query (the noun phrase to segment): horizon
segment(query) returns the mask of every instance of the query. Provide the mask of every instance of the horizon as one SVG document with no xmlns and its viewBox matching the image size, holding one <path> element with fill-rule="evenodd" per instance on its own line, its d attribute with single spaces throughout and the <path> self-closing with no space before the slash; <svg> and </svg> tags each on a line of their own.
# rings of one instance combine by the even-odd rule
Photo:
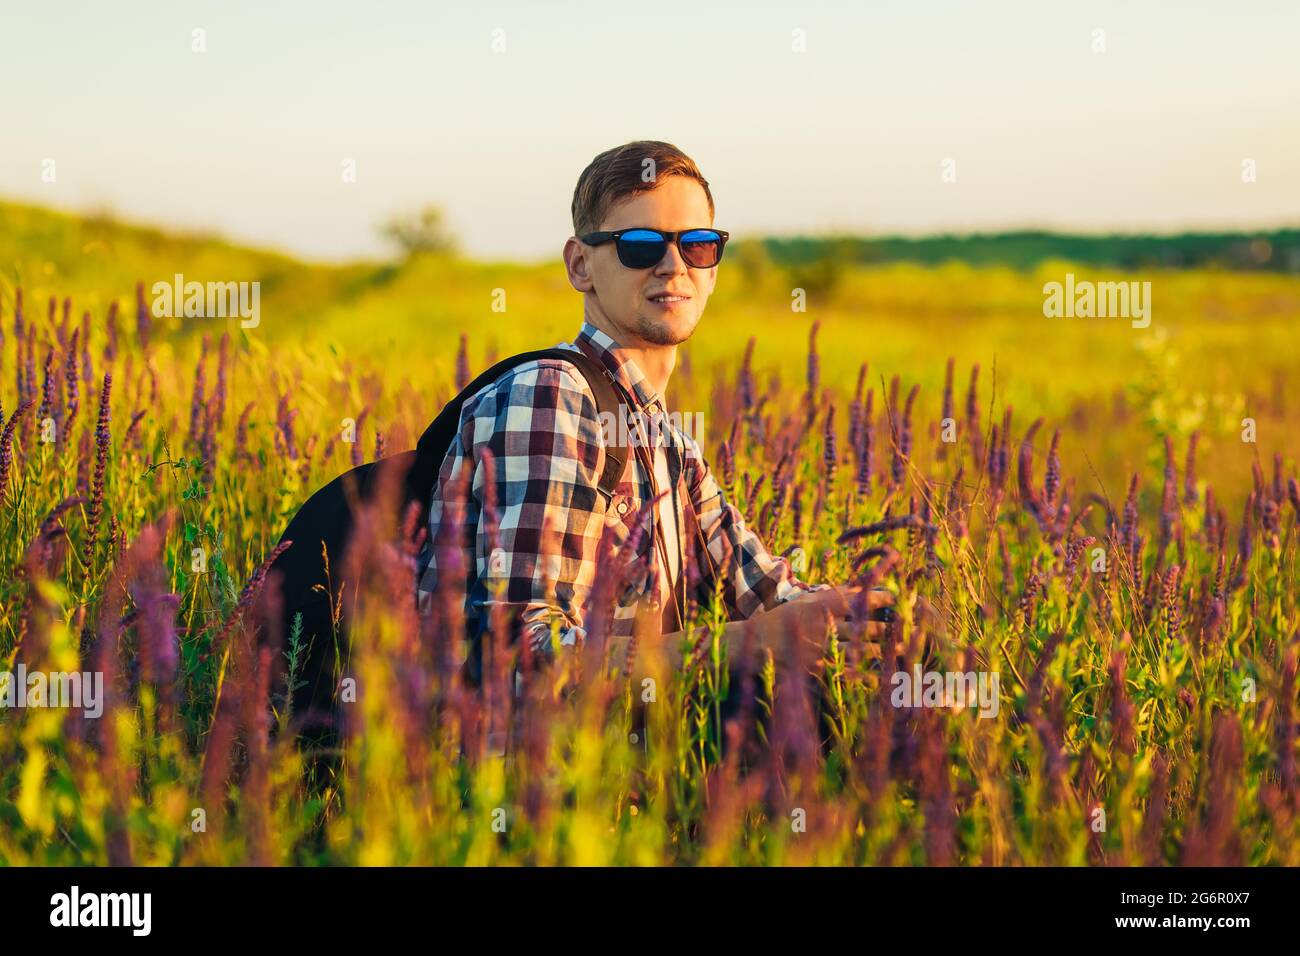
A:
<svg viewBox="0 0 1300 956">
<path fill-rule="evenodd" d="M 905 243 L 993 241 L 1022 236 L 1032 236 L 1046 239 L 1076 239 L 1088 241 L 1181 240 L 1200 238 L 1250 238 L 1281 233 L 1300 233 L 1300 219 L 1294 222 L 1235 228 L 1192 228 L 1163 231 L 1137 230 L 1130 231 L 1063 229 L 1031 225 L 984 229 L 968 232 L 941 231 L 921 233 L 759 233 L 737 238 L 739 242 L 751 241 L 765 243 L 826 242 Z M 16 206 L 42 213 L 67 217 L 82 222 L 99 221 L 118 229 L 159 233 L 174 241 L 220 244 L 256 254 L 283 257 L 307 266 L 342 266 L 397 261 L 404 257 L 400 251 L 390 247 L 370 254 L 334 258 L 299 254 L 293 250 L 251 241 L 199 226 L 187 227 L 138 219 L 120 214 L 118 210 L 105 206 L 83 211 L 31 202 L 22 198 L 0 195 L 0 206 Z M 533 266 L 551 263 L 560 259 L 560 255 L 528 257 L 481 256 L 462 248 L 453 253 L 455 257 L 484 264 L 500 263 Z"/>
</svg>

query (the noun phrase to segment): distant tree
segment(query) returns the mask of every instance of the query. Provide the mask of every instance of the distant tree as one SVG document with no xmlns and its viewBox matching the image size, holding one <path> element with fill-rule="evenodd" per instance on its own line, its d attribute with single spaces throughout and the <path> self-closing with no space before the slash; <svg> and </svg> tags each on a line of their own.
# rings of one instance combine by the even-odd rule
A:
<svg viewBox="0 0 1300 956">
<path fill-rule="evenodd" d="M 732 265 L 736 267 L 743 277 L 746 289 L 755 290 L 762 288 L 770 279 L 776 268 L 762 241 L 757 239 L 749 239 L 736 242 L 728 247 L 727 258 Z"/>
<path fill-rule="evenodd" d="M 396 245 L 406 257 L 410 257 L 419 254 L 449 254 L 457 251 L 457 241 L 448 228 L 443 211 L 435 206 L 426 206 L 418 211 L 396 216 L 382 226 L 381 234 Z"/>
<path fill-rule="evenodd" d="M 851 262 L 845 255 L 845 245 L 835 244 L 824 248 L 817 257 L 808 262 L 796 264 L 788 267 L 789 281 L 793 287 L 804 288 L 810 296 L 827 299 L 832 299 L 838 290 Z"/>
</svg>

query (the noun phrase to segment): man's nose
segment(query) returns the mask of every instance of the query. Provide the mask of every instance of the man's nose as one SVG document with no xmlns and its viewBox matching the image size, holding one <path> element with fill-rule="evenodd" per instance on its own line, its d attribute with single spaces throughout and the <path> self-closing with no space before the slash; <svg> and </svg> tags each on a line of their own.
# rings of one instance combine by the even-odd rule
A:
<svg viewBox="0 0 1300 956">
<path fill-rule="evenodd" d="M 686 264 L 676 243 L 669 241 L 665 254 L 654 269 L 655 273 L 661 275 L 676 275 L 686 270 Z"/>
</svg>

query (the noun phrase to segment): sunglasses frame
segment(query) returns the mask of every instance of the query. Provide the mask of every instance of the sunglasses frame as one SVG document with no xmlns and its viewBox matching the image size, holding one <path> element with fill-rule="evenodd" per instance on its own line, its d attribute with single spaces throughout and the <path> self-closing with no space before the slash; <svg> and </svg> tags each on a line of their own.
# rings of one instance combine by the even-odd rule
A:
<svg viewBox="0 0 1300 956">
<path fill-rule="evenodd" d="M 665 245 L 665 254 L 669 243 L 674 244 L 685 263 L 686 257 L 681 248 L 680 237 L 688 232 L 709 231 L 717 234 L 720 238 L 717 261 L 711 266 L 695 266 L 686 261 L 688 268 L 714 268 L 721 262 L 729 236 L 728 232 L 710 227 L 696 227 L 676 232 L 665 231 L 648 227 L 631 227 L 621 230 L 592 232 L 577 238 L 589 245 L 596 246 L 612 241 L 616 242 L 616 252 L 618 248 L 617 243 L 626 232 L 643 231 L 655 233 L 662 237 Z M 650 265 L 641 267 L 627 265 L 620 252 L 619 261 L 625 268 L 636 269 L 653 268 L 662 260 L 662 256 Z"/>
</svg>

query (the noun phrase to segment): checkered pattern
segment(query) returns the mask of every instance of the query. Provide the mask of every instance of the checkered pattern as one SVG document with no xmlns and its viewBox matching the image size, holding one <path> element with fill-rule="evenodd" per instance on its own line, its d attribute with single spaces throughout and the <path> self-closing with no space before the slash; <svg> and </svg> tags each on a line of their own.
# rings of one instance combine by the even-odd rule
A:
<svg viewBox="0 0 1300 956">
<path fill-rule="evenodd" d="M 419 604 L 427 612 L 439 582 L 438 562 L 464 567 L 465 612 L 472 626 L 484 627 L 491 607 L 499 602 L 518 615 L 538 650 L 549 651 L 552 619 L 560 617 L 561 644 L 574 644 L 585 635 L 584 623 L 603 532 L 608 528 L 613 545 L 642 571 L 616 600 L 610 634 L 630 635 L 640 601 L 649 600 L 653 608 L 672 600 L 672 587 L 658 554 L 669 554 L 671 571 L 694 565 L 705 575 L 710 564 L 691 550 L 701 547 L 687 502 L 692 503 L 713 561 L 724 580 L 723 594 L 731 618 L 742 619 L 815 588 L 795 579 L 785 559 L 771 555 L 722 492 L 694 439 L 666 421 L 658 447 L 633 448 L 625 474 L 607 508 L 598 487 L 604 461 L 602 429 L 594 394 L 574 364 L 545 358 L 517 366 L 464 402 L 458 433 L 442 464 L 431 505 L 429 535 L 419 561 Z M 612 338 L 585 321 L 576 340 L 559 347 L 585 350 L 608 367 L 631 409 L 647 416 L 664 413 L 664 404 L 633 360 L 617 356 Z M 634 526 L 644 516 L 650 517 L 650 533 L 642 533 L 635 558 L 625 552 Z M 671 528 L 647 505 L 659 492 L 669 494 Z M 463 537 L 454 541 L 450 526 L 456 511 L 463 510 Z M 669 488 L 654 479 L 655 464 L 668 475 Z M 696 594 L 712 594 L 713 582 L 705 579 Z M 494 474 L 488 475 L 483 450 L 490 451 Z M 466 489 L 458 505 L 453 488 Z M 488 512 L 489 490 L 496 508 Z"/>
</svg>

